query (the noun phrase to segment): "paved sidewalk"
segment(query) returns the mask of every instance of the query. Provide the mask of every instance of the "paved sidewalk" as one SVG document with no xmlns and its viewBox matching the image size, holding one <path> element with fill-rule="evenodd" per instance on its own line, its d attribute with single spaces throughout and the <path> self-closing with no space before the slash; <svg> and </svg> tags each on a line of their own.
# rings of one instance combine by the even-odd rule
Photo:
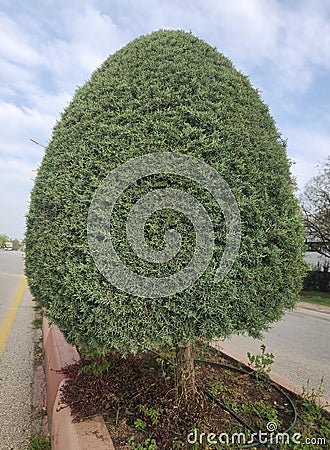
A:
<svg viewBox="0 0 330 450">
<path fill-rule="evenodd" d="M 30 291 L 26 288 L 13 326 L 0 360 L 0 450 L 23 450 L 27 449 L 28 439 L 32 432 L 31 414 L 34 371 L 33 363 L 34 357 L 34 336 L 35 332 L 31 324 L 34 318 L 33 304 Z"/>
</svg>

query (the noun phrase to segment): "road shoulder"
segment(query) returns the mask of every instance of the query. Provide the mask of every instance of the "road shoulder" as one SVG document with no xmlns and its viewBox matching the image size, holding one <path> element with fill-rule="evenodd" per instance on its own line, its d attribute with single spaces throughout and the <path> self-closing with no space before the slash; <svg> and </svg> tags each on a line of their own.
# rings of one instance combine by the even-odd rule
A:
<svg viewBox="0 0 330 450">
<path fill-rule="evenodd" d="M 32 422 L 31 418 L 32 398 L 32 391 L 34 375 L 34 340 L 35 334 L 31 324 L 34 317 L 33 303 L 29 290 L 26 288 L 12 328 L 1 357 L 0 372 L 0 402 L 1 406 L 0 415 L 0 434 L 1 450 L 8 450 L 13 449 L 17 450 L 26 449 L 29 441 L 29 437 L 32 433 Z"/>
<path fill-rule="evenodd" d="M 320 312 L 330 314 L 330 307 L 325 305 L 321 305 L 312 303 L 304 302 L 300 302 L 297 304 L 297 308 L 305 309 Z"/>
</svg>

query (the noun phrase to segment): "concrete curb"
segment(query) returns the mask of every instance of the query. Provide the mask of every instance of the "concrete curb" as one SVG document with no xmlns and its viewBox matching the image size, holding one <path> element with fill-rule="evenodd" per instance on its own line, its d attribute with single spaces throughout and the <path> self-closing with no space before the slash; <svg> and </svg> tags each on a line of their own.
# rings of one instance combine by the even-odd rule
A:
<svg viewBox="0 0 330 450">
<path fill-rule="evenodd" d="M 71 411 L 69 407 L 60 403 L 60 389 L 65 380 L 64 374 L 58 372 L 63 366 L 77 362 L 80 358 L 77 350 L 66 342 L 62 334 L 55 325 L 49 326 L 47 318 L 43 318 L 43 339 L 45 366 L 45 373 L 47 389 L 47 408 L 48 418 L 52 443 L 52 450 L 115 450 L 112 440 L 102 417 L 97 417 L 77 423 L 72 421 Z"/>
</svg>

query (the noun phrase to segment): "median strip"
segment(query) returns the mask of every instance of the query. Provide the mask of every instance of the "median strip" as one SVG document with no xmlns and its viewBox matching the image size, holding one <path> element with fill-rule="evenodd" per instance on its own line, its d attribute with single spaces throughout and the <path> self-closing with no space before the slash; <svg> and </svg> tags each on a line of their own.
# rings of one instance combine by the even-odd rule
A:
<svg viewBox="0 0 330 450">
<path fill-rule="evenodd" d="M 11 330 L 19 308 L 26 286 L 27 281 L 25 276 L 11 304 L 2 321 L 0 325 L 0 356 L 1 356 L 9 335 Z"/>
</svg>

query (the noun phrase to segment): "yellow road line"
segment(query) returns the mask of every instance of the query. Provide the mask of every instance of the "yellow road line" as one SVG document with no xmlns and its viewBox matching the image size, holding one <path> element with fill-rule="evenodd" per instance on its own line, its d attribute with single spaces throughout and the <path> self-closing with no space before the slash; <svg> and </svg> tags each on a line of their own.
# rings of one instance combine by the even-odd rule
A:
<svg viewBox="0 0 330 450">
<path fill-rule="evenodd" d="M 0 325 L 0 356 L 1 356 L 15 319 L 24 293 L 27 281 L 25 276 L 11 304 Z"/>
</svg>

